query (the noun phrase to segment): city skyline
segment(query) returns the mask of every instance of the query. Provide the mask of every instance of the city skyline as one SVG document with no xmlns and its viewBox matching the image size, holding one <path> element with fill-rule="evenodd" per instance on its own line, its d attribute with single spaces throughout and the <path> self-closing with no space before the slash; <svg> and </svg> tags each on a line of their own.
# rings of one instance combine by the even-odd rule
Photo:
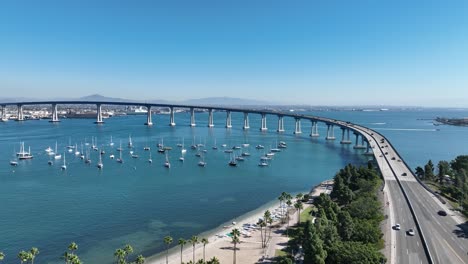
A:
<svg viewBox="0 0 468 264">
<path fill-rule="evenodd" d="M 33 2 L 25 1 L 0 4 L 0 58 L 0 89 L 4 91 L 2 97 L 73 98 L 94 94 L 138 100 L 163 99 L 173 101 L 211 97 L 230 97 L 309 105 L 381 105 L 466 107 L 468 79 L 464 76 L 467 68 L 468 20 L 465 16 L 468 5 L 462 1 L 446 3 L 426 2 L 358 3 L 309 3 L 305 1 L 286 4 L 274 1 L 223 3 L 204 1 L 197 4 L 179 1 L 170 4 L 142 2 L 137 6 L 128 1 L 94 3 L 89 0 L 74 4 L 57 1 Z"/>
</svg>

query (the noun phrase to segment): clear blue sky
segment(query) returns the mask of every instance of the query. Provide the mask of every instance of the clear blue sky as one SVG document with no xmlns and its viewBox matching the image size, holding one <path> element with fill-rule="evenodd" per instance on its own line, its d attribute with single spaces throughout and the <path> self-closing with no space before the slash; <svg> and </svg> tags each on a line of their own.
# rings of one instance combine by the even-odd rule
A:
<svg viewBox="0 0 468 264">
<path fill-rule="evenodd" d="M 282 1 L 243 1 L 197 0 L 177 1 L 121 1 L 5 0 L 0 2 L 0 97 L 24 96 L 41 98 L 76 97 L 97 93 L 112 97 L 179 100 L 216 96 L 225 96 L 293 103 L 344 105 L 374 104 L 438 106 L 468 106 L 468 1 L 334 1 L 330 0 Z"/>
</svg>

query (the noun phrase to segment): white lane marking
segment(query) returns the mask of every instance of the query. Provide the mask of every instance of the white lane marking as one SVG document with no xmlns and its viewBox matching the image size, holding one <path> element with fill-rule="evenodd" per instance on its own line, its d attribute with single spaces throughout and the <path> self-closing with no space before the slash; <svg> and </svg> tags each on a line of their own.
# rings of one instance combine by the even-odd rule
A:
<svg viewBox="0 0 468 264">
<path fill-rule="evenodd" d="M 409 254 L 409 250 L 407 248 L 407 256 Z"/>
</svg>

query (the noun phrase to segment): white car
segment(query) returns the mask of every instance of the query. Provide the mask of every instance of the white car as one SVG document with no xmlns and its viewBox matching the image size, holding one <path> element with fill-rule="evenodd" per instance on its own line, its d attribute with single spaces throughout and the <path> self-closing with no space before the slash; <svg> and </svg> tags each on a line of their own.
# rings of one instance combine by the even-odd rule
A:
<svg viewBox="0 0 468 264">
<path fill-rule="evenodd" d="M 397 223 L 394 227 L 395 230 L 400 230 L 401 229 L 400 224 Z"/>
<path fill-rule="evenodd" d="M 407 232 L 408 235 L 410 236 L 414 236 L 415 234 L 414 230 L 413 229 L 409 229 Z"/>
</svg>

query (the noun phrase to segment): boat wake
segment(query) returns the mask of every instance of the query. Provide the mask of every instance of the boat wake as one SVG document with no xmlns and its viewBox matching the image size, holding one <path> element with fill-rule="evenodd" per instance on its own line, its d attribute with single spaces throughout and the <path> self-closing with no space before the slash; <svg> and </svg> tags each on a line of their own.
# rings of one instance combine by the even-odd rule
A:
<svg viewBox="0 0 468 264">
<path fill-rule="evenodd" d="M 386 125 L 386 123 L 384 122 L 377 122 L 375 123 L 371 123 L 369 124 L 376 125 Z"/>
</svg>

